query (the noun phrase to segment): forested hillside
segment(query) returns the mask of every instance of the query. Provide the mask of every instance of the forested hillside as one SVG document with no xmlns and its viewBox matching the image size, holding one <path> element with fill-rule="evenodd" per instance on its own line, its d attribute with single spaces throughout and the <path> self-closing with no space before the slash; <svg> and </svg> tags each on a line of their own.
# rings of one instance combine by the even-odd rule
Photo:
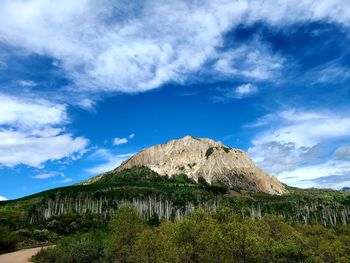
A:
<svg viewBox="0 0 350 263">
<path fill-rule="evenodd" d="M 91 262 L 156 263 L 160 262 L 175 263 L 180 262 L 195 263 L 199 262 L 203 263 L 260 262 L 350 262 L 350 228 L 342 226 L 330 229 L 319 225 L 306 225 L 292 226 L 286 223 L 280 218 L 273 216 L 264 216 L 259 220 L 255 220 L 249 217 L 244 218 L 232 214 L 230 209 L 220 209 L 213 213 L 209 213 L 199 210 L 175 222 L 164 220 L 160 222 L 156 217 L 146 222 L 142 219 L 134 208 L 129 206 L 125 206 L 118 210 L 106 231 L 97 230 L 62 239 L 55 248 L 44 250 L 34 257 L 34 261 L 44 263 Z"/>
</svg>

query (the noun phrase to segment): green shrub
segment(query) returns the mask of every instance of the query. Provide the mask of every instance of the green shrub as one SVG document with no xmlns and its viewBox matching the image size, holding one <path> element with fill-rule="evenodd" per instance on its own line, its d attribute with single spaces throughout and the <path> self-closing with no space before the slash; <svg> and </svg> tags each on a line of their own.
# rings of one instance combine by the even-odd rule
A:
<svg viewBox="0 0 350 263">
<path fill-rule="evenodd" d="M 151 217 L 147 220 L 147 224 L 150 226 L 157 227 L 160 225 L 160 221 L 159 216 L 157 213 L 153 213 Z"/>
<path fill-rule="evenodd" d="M 106 240 L 105 245 L 106 243 L 105 253 L 107 262 L 129 262 L 129 259 L 132 255 L 132 246 L 135 241 L 137 237 L 146 227 L 146 226 L 133 206 L 122 206 L 116 213 L 114 218 L 111 223 L 111 227 L 112 235 Z"/>
<path fill-rule="evenodd" d="M 207 159 L 208 159 L 210 155 L 214 152 L 214 149 L 215 148 L 211 147 L 207 149 L 205 155 Z"/>
<path fill-rule="evenodd" d="M 231 149 L 231 148 L 223 146 L 222 145 L 222 149 L 226 152 L 224 153 L 229 153 Z"/>
<path fill-rule="evenodd" d="M 47 241 L 49 240 L 49 236 L 50 232 L 46 229 L 40 230 L 37 229 L 33 231 L 33 235 L 34 239 L 38 240 L 39 241 Z"/>
<path fill-rule="evenodd" d="M 224 208 L 211 213 L 200 210 L 196 210 L 190 215 L 174 222 L 162 221 L 158 227 L 148 226 L 140 218 L 134 207 L 126 206 L 118 210 L 112 222 L 110 232 L 101 235 L 94 233 L 82 234 L 63 239 L 56 247 L 39 253 L 35 258 L 36 262 L 68 263 L 103 262 L 144 263 L 175 263 L 179 262 L 194 263 L 210 263 L 214 262 L 227 263 L 235 262 L 242 263 L 268 262 L 272 263 L 313 262 L 350 262 L 350 248 L 349 227 L 339 227 L 335 229 L 330 229 L 320 225 L 304 226 L 293 226 L 286 223 L 282 217 L 270 216 L 263 216 L 260 220 L 247 217 L 243 218 L 232 214 L 232 208 Z"/>
<path fill-rule="evenodd" d="M 90 232 L 83 234 L 79 234 L 72 237 L 67 237 L 63 239 L 58 243 L 56 247 L 41 250 L 38 254 L 33 257 L 34 262 L 49 263 L 95 263 L 102 262 L 103 256 L 103 241 L 105 237 L 105 233 L 101 232 Z"/>
<path fill-rule="evenodd" d="M 24 238 L 32 238 L 33 236 L 33 232 L 27 229 L 20 229 L 16 231 L 16 234 L 21 237 Z"/>
<path fill-rule="evenodd" d="M 175 175 L 169 180 L 179 184 L 187 184 L 187 183 L 191 184 L 195 183 L 195 181 L 191 179 L 185 174 L 178 174 L 180 175 Z"/>
<path fill-rule="evenodd" d="M 2 253 L 14 250 L 16 247 L 18 240 L 19 242 L 19 237 L 14 233 L 9 231 L 4 227 L 0 226 L 0 253 Z"/>
</svg>

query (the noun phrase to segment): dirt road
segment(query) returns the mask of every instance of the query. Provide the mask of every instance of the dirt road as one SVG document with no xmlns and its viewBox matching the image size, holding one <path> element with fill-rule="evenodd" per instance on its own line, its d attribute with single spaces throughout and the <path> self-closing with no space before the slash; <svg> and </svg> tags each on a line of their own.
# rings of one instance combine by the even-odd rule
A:
<svg viewBox="0 0 350 263">
<path fill-rule="evenodd" d="M 0 256 L 0 263 L 28 263 L 32 256 L 39 252 L 42 247 L 37 247 L 39 248 L 35 248 L 25 249 L 9 253 L 1 255 Z"/>
</svg>

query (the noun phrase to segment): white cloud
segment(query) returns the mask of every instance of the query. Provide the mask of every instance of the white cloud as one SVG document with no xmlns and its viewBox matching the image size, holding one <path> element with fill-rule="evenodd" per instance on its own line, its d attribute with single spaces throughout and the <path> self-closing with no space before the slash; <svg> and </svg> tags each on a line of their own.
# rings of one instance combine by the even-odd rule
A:
<svg viewBox="0 0 350 263">
<path fill-rule="evenodd" d="M 42 100 L 32 101 L 24 99 L 19 99 L 15 97 L 6 95 L 0 94 L 0 125 L 9 125 L 23 129 L 30 128 L 41 128 L 48 125 L 53 125 L 65 123 L 67 119 L 65 107 L 64 105 L 50 103 L 47 101 Z"/>
<path fill-rule="evenodd" d="M 58 182 L 61 183 L 66 183 L 71 182 L 74 180 L 71 178 L 66 178 Z"/>
<path fill-rule="evenodd" d="M 20 86 L 29 88 L 34 87 L 37 85 L 36 83 L 30 80 L 20 80 L 18 83 Z"/>
<path fill-rule="evenodd" d="M 78 0 L 73 2 L 68 0 L 56 2 L 34 1 L 2 1 L 0 8 L 0 31 L 1 39 L 9 44 L 22 47 L 31 52 L 48 55 L 57 59 L 59 64 L 76 83 L 75 89 L 82 89 L 131 92 L 142 91 L 155 88 L 170 80 L 182 81 L 186 74 L 197 70 L 210 57 L 214 55 L 216 47 L 220 46 L 222 42 L 222 33 L 230 29 L 232 23 L 237 23 L 246 7 L 245 2 L 233 3 L 225 1 L 219 4 L 204 1 L 201 5 L 184 1 L 165 2 L 159 1 L 131 2 L 95 1 Z"/>
<path fill-rule="evenodd" d="M 25 1 L 17 0 L 3 0 L 0 5 L 0 41 L 23 48 L 30 52 L 50 56 L 57 60 L 55 64 L 62 68 L 75 83 L 74 90 L 138 92 L 155 88 L 169 81 L 183 82 L 189 74 L 198 70 L 209 60 L 218 59 L 217 68 L 227 73 L 256 79 L 266 79 L 281 66 L 279 59 L 272 55 L 265 56 L 259 48 L 252 47 L 248 53 L 239 47 L 222 55 L 219 49 L 223 44 L 223 36 L 227 31 L 240 24 L 249 24 L 260 21 L 279 27 L 287 24 L 322 20 L 341 24 L 346 26 L 350 25 L 350 3 L 342 0 L 321 0 L 316 2 L 311 0 L 287 0 L 265 1 L 255 0 L 237 1 L 219 0 L 214 2 L 209 0 L 197 1 L 122 1 L 64 0 L 60 1 L 34 0 Z M 247 64 L 244 68 L 239 68 L 240 63 Z"/>
<path fill-rule="evenodd" d="M 347 145 L 339 147 L 335 152 L 334 155 L 335 160 L 337 160 L 350 161 L 350 146 L 348 145 Z"/>
<path fill-rule="evenodd" d="M 235 92 L 236 98 L 241 98 L 252 95 L 253 94 L 258 92 L 258 88 L 254 85 L 249 83 L 248 84 L 244 84 L 239 86 L 235 89 Z"/>
<path fill-rule="evenodd" d="M 306 73 L 306 77 L 305 78 L 312 81 L 312 84 L 318 84 L 333 83 L 342 82 L 348 80 L 350 77 L 350 72 L 349 68 L 338 64 L 339 63 L 330 62 L 332 63 L 327 63 L 326 65 L 322 65 L 315 68 Z"/>
<path fill-rule="evenodd" d="M 279 77 L 281 69 L 283 68 L 284 59 L 278 55 L 275 54 L 259 41 L 253 41 L 244 46 L 221 53 L 214 67 L 215 72 L 230 77 L 234 77 L 257 81 L 273 80 Z"/>
<path fill-rule="evenodd" d="M 120 145 L 125 144 L 129 142 L 129 140 L 133 139 L 135 137 L 135 133 L 134 135 L 133 133 L 128 136 L 129 137 L 119 138 L 117 137 L 113 139 L 113 144 L 116 145 Z"/>
<path fill-rule="evenodd" d="M 253 146 L 248 149 L 248 152 L 260 167 L 275 175 L 284 182 L 296 186 L 310 186 L 326 185 L 318 178 L 334 176 L 343 176 L 350 173 L 350 167 L 345 160 L 348 158 L 348 150 L 346 146 L 340 147 L 334 151 L 331 146 L 333 142 L 349 141 L 350 118 L 345 113 L 341 114 L 334 112 L 324 111 L 310 112 L 304 111 L 290 110 L 268 115 L 257 121 L 257 125 L 250 125 L 262 129 L 252 141 Z M 328 182 L 327 187 L 337 187 L 335 183 Z"/>
<path fill-rule="evenodd" d="M 350 166 L 349 162 L 341 161 L 337 161 L 332 159 L 326 162 L 318 164 L 303 166 L 294 169 L 290 171 L 286 171 L 282 172 L 278 175 L 281 180 L 287 184 L 295 186 L 304 188 L 313 187 L 330 188 L 339 189 L 346 186 L 350 186 Z"/>
<path fill-rule="evenodd" d="M 219 88 L 217 89 L 220 94 L 212 97 L 213 101 L 216 102 L 227 102 L 228 100 L 235 99 L 240 99 L 251 96 L 256 93 L 258 92 L 258 87 L 250 83 L 246 83 L 248 84 L 243 84 L 236 87 L 230 88 Z"/>
<path fill-rule="evenodd" d="M 59 176 L 62 176 L 63 178 L 64 174 L 63 173 L 55 172 L 51 172 L 47 173 L 44 173 L 38 174 L 32 177 L 35 179 L 47 179 Z"/>
<path fill-rule="evenodd" d="M 270 1 L 250 0 L 249 5 L 247 20 L 252 23 L 261 20 L 265 21 L 267 23 L 278 26 L 282 26 L 298 22 L 304 22 L 317 21 L 321 20 L 332 23 L 338 23 L 349 27 L 350 21 L 349 15 L 350 13 L 350 4 L 341 0 L 321 0 L 317 1 L 309 0 L 303 0 L 299 1 L 295 0 L 282 0 Z"/>
<path fill-rule="evenodd" d="M 9 200 L 5 197 L 0 195 L 0 201 L 4 201 Z"/>
<path fill-rule="evenodd" d="M 275 115 L 273 122 L 278 123 L 278 128 L 274 127 L 263 132 L 253 140 L 253 144 L 260 144 L 273 141 L 281 143 L 293 143 L 298 147 L 311 147 L 325 140 L 333 138 L 345 137 L 349 136 L 350 124 L 350 116 L 342 116 L 337 113 L 328 112 L 323 113 L 319 112 L 304 112 L 293 110 L 286 110 L 288 111 L 283 111 Z"/>
<path fill-rule="evenodd" d="M 102 161 L 102 164 L 100 164 L 94 167 L 90 168 L 86 170 L 89 174 L 95 175 L 103 173 L 114 169 L 120 165 L 123 161 L 129 158 L 133 155 L 135 155 L 133 153 L 127 154 L 114 154 L 110 151 L 106 149 L 98 149 L 90 158 L 95 160 Z"/>
<path fill-rule="evenodd" d="M 116 145 L 126 144 L 128 141 L 128 139 L 126 138 L 114 138 L 113 140 L 113 144 Z"/>
<path fill-rule="evenodd" d="M 49 160 L 58 160 L 66 157 L 71 158 L 77 158 L 84 152 L 87 145 L 87 140 L 82 137 L 78 137 L 74 138 L 71 134 L 59 134 L 59 133 L 49 136 L 34 136 L 28 133 L 9 130 L 0 130 L 0 165 L 12 167 L 18 164 L 23 164 L 35 167 L 40 167 L 45 162 Z"/>
<path fill-rule="evenodd" d="M 49 160 L 56 160 L 64 158 L 77 158 L 84 152 L 88 142 L 84 137 L 75 137 L 71 134 L 65 133 L 63 125 L 67 123 L 68 119 L 66 115 L 66 107 L 63 105 L 50 103 L 44 100 L 33 101 L 0 94 L 0 166 L 7 166 L 11 167 L 20 164 L 36 167 L 40 167 L 43 163 Z"/>
</svg>

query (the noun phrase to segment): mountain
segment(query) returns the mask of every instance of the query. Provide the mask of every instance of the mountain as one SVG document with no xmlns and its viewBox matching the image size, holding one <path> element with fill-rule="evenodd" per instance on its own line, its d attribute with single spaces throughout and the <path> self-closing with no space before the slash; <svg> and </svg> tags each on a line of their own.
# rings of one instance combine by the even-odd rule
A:
<svg viewBox="0 0 350 263">
<path fill-rule="evenodd" d="M 39 224 L 44 229 L 51 229 L 56 228 L 63 233 L 68 229 L 73 228 L 78 221 L 83 229 L 93 226 L 97 222 L 106 223 L 121 206 L 130 204 L 134 206 L 142 217 L 148 220 L 155 215 L 168 220 L 176 220 L 192 213 L 195 209 L 199 208 L 205 211 L 215 211 L 224 207 L 228 208 L 235 214 L 242 217 L 260 218 L 265 215 L 276 215 L 283 218 L 289 222 L 299 224 L 320 224 L 328 226 L 345 225 L 350 224 L 350 192 L 321 189 L 301 189 L 285 186 L 276 179 L 258 168 L 247 154 L 241 150 L 233 149 L 210 139 L 203 139 L 187 136 L 181 139 L 158 145 L 145 149 L 124 162 L 115 169 L 77 185 L 73 185 L 49 190 L 14 200 L 0 201 L 0 223 L 16 230 L 25 227 L 31 227 Z"/>
<path fill-rule="evenodd" d="M 340 190 L 345 191 L 350 191 L 350 187 L 344 187 Z"/>
<path fill-rule="evenodd" d="M 191 136 L 186 136 L 183 138 L 174 140 L 147 148 L 125 161 L 113 171 L 100 175 L 85 182 L 84 184 L 90 184 L 98 181 L 105 177 L 111 176 L 113 173 L 136 167 L 147 167 L 162 176 L 173 176 L 183 174 L 197 182 L 201 177 L 209 184 L 219 182 L 224 183 L 231 188 L 247 190 L 253 192 L 262 192 L 270 194 L 280 195 L 287 192 L 286 187 L 275 177 L 268 174 L 256 166 L 248 154 L 241 150 L 228 147 L 219 142 L 206 138 L 195 138 Z"/>
</svg>

